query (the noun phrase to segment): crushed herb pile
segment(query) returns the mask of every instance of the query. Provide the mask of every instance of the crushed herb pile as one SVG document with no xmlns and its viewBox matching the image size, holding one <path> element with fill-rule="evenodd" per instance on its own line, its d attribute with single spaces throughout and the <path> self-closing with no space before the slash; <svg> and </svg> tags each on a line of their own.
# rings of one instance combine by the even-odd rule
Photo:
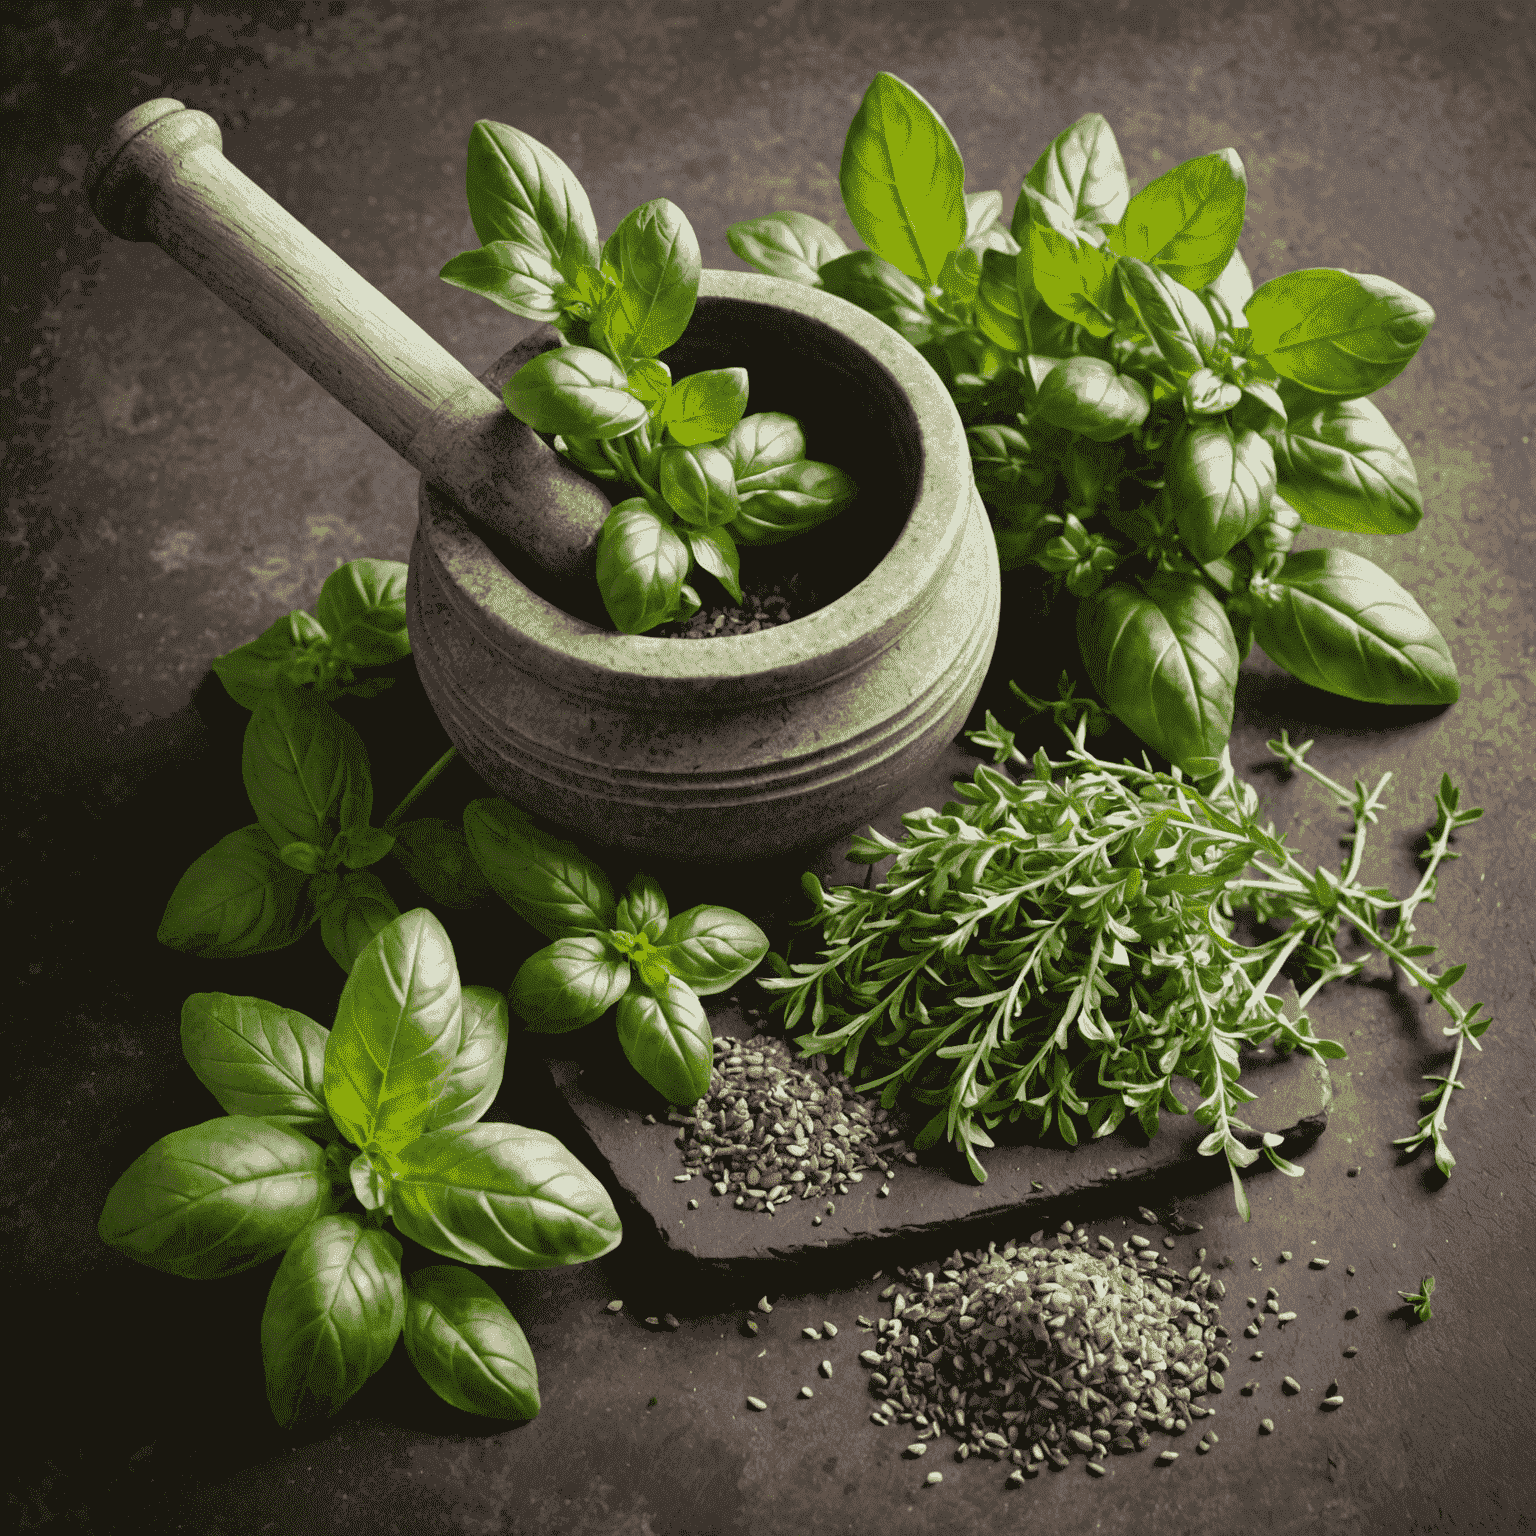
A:
<svg viewBox="0 0 1536 1536">
<path fill-rule="evenodd" d="M 783 584 L 775 584 L 764 591 L 744 590 L 741 603 L 701 609 L 690 617 L 658 626 L 651 632 L 658 637 L 678 639 L 727 637 L 752 633 L 786 623 L 804 615 L 804 604 L 796 604 L 793 583 L 787 591 Z"/>
</svg>

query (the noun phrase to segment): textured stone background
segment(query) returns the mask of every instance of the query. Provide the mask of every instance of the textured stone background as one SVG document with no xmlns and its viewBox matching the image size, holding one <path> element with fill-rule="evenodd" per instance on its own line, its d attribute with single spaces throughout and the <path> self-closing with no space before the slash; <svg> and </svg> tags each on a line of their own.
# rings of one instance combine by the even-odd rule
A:
<svg viewBox="0 0 1536 1536">
<path fill-rule="evenodd" d="M 8 1064 L 0 1129 L 14 1436 L 7 1522 L 27 1531 L 688 1533 L 966 1529 L 1007 1516 L 1065 1531 L 1514 1532 L 1531 1530 L 1529 1258 L 1536 1241 L 1532 1010 L 1536 885 L 1536 524 L 1531 513 L 1536 251 L 1536 41 L 1528 5 L 1231 0 L 1197 7 L 1119 3 L 498 4 L 483 0 L 188 6 L 45 2 L 8 8 L 0 92 L 5 258 L 0 267 L 5 778 Z M 190 991 L 256 992 L 329 1020 L 339 977 L 312 934 L 294 955 L 199 966 L 153 944 L 164 895 L 191 857 L 240 820 L 238 711 L 207 678 L 208 661 L 314 597 L 326 573 L 359 554 L 405 559 L 415 514 L 415 477 L 390 451 L 157 249 L 105 237 L 79 195 L 86 158 L 116 115 L 150 96 L 172 95 L 220 120 L 230 158 L 477 372 L 527 327 L 435 278 L 442 261 L 474 243 L 461 190 L 464 143 L 476 117 L 512 122 L 552 145 L 584 180 L 604 233 L 635 203 L 665 194 L 689 212 L 709 265 L 733 267 L 728 222 L 794 206 L 848 228 L 835 178 L 848 119 L 877 69 L 906 78 L 942 112 L 966 157 L 969 187 L 1013 194 L 1040 147 L 1085 110 L 1110 118 L 1136 186 L 1185 158 L 1232 145 L 1248 167 L 1250 216 L 1243 246 L 1256 280 L 1309 264 L 1383 273 L 1429 300 L 1439 320 L 1415 363 L 1377 398 L 1417 460 L 1428 511 L 1416 533 L 1392 540 L 1328 537 L 1370 556 L 1415 592 L 1449 637 L 1464 679 L 1462 701 L 1440 715 L 1342 705 L 1247 664 L 1233 756 L 1250 773 L 1279 727 L 1320 740 L 1313 759 L 1337 778 L 1395 776 L 1368 867 L 1403 890 L 1442 770 L 1487 810 L 1419 924 L 1497 1018 L 1452 1110 L 1453 1180 L 1398 1162 L 1388 1142 L 1412 1126 L 1419 1073 L 1443 1069 L 1438 1020 L 1379 968 L 1331 990 L 1317 1021 L 1346 1044 L 1332 1122 L 1301 1181 L 1255 1178 L 1246 1229 L 1222 1189 L 1189 1202 L 1212 1258 L 1233 1256 L 1237 1309 L 1252 1254 L 1304 1319 L 1265 1365 L 1307 1380 L 1309 1393 L 1273 1411 L 1282 1432 L 1256 1442 L 1258 1407 L 1227 1393 L 1219 1450 L 1160 1473 L 1133 1457 L 1094 1484 L 1077 1467 L 1004 1497 L 996 1468 L 951 1466 L 933 1491 L 867 1419 L 851 1333 L 831 1383 L 796 1352 L 801 1324 L 867 1311 L 876 1285 L 781 1301 L 760 1343 L 699 1297 L 676 1335 L 652 1335 L 601 1310 L 610 1295 L 658 1310 L 640 1252 L 571 1270 L 496 1278 L 538 1354 L 545 1411 L 510 1432 L 440 1407 L 398 1354 L 334 1423 L 304 1438 L 278 1434 L 263 1404 L 257 1329 L 269 1268 L 206 1288 L 141 1271 L 99 1246 L 94 1221 L 116 1174 L 154 1138 L 214 1111 L 178 1055 L 175 1016 Z M 1258 774 L 1275 822 L 1313 858 L 1333 857 L 1338 820 L 1319 791 Z M 383 804 L 437 752 L 429 722 L 372 745 Z M 504 983 L 511 974 L 495 913 L 454 929 L 466 977 Z M 1407 1329 L 1393 1293 L 1437 1274 L 1435 1321 Z M 427 814 L 453 815 L 475 785 L 447 776 Z M 1349 1402 L 1332 1417 L 1312 1405 L 1336 1369 Z M 1350 1300 L 1358 1360 L 1338 1360 Z M 495 1115 L 518 1118 L 520 1086 L 511 1081 Z M 743 1412 L 749 1390 L 774 1400 L 767 1416 Z M 1024 653 L 999 655 L 1005 678 L 1029 667 Z M 389 698 L 352 717 L 374 729 Z"/>
</svg>

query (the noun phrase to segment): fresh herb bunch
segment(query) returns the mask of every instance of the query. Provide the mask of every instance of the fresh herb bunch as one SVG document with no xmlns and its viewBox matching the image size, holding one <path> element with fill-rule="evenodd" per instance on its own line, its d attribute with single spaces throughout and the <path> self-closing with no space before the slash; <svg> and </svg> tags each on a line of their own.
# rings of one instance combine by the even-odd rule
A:
<svg viewBox="0 0 1536 1536">
<path fill-rule="evenodd" d="M 1254 288 L 1237 246 L 1246 215 L 1246 172 L 1233 149 L 1184 161 L 1132 196 L 1119 148 L 1104 117 L 1088 113 L 1055 138 L 1027 175 L 1006 228 L 1000 192 L 964 193 L 965 165 L 947 127 L 918 92 L 886 72 L 874 78 L 847 135 L 839 174 L 845 209 L 869 250 L 850 252 L 832 228 L 800 212 L 780 213 L 730 226 L 732 250 L 761 270 L 822 287 L 869 310 L 913 342 L 944 379 L 966 423 L 978 489 L 990 509 L 1002 567 L 1039 566 L 1078 601 L 1076 627 L 1085 672 L 1108 707 L 1154 749 L 1189 772 L 1209 773 L 1230 733 L 1238 666 L 1253 642 L 1302 681 L 1360 701 L 1422 705 L 1454 702 L 1460 687 L 1448 644 L 1412 596 L 1375 564 L 1339 548 L 1290 552 L 1300 523 L 1357 533 L 1398 534 L 1415 528 L 1424 510 L 1411 455 L 1368 396 L 1397 376 L 1413 357 L 1435 319 L 1429 305 L 1388 279 L 1327 268 L 1300 269 Z"/>
<path fill-rule="evenodd" d="M 1413 1311 L 1418 1321 L 1426 1322 L 1432 1319 L 1431 1297 L 1435 1289 L 1436 1282 L 1434 1276 L 1426 1276 L 1421 1279 L 1421 1286 L 1417 1292 L 1397 1292 Z"/>
<path fill-rule="evenodd" d="M 1344 1058 L 1342 1045 L 1313 1036 L 1304 1008 L 1321 985 L 1362 968 L 1337 953 L 1339 930 L 1351 926 L 1453 1013 L 1460 1045 L 1488 1026 L 1449 995 L 1463 968 L 1431 978 L 1405 944 L 1416 903 L 1428 898 L 1451 831 L 1481 813 L 1457 811 L 1455 789 L 1443 782 L 1429 870 L 1406 903 L 1357 882 L 1360 854 L 1386 782 L 1350 796 L 1305 764 L 1306 747 L 1271 742 L 1276 755 L 1337 791 L 1355 811 L 1354 849 L 1342 876 L 1303 867 L 1259 815 L 1256 791 L 1235 777 L 1225 748 L 1216 780 L 1201 791 L 1181 775 L 1099 760 L 1084 747 L 1087 719 L 1079 719 L 1066 762 L 1024 757 L 991 714 L 973 740 L 1032 773 L 1020 783 L 986 764 L 955 788 L 961 801 L 904 815 L 900 843 L 876 833 L 853 840 L 850 861 L 895 861 L 878 886 L 824 889 L 810 873 L 802 881 L 827 944 L 816 963 L 767 957 L 776 977 L 760 979 L 791 1030 L 809 1015 L 812 1032 L 795 1037 L 802 1053 L 842 1051 L 849 1073 L 867 1043 L 875 1060 L 861 1091 L 879 1087 L 888 1106 L 906 1085 L 916 1103 L 939 1107 L 914 1141 L 919 1148 L 946 1136 L 963 1150 L 975 1178 L 987 1177 L 974 1149 L 993 1145 L 986 1129 L 1025 1116 L 1075 1146 L 1080 1115 L 1095 1138 L 1112 1133 L 1129 1112 L 1153 1136 L 1162 1110 L 1185 1113 L 1170 1086 L 1175 1074 L 1196 1081 L 1203 1096 L 1195 1118 L 1210 1129 L 1198 1151 L 1227 1157 L 1239 1212 L 1250 1214 L 1238 1171 L 1260 1155 L 1239 1139 L 1238 1107 L 1255 1096 L 1239 1083 L 1239 1049 L 1268 1041 L 1321 1058 Z M 1291 958 L 1319 973 L 1290 1020 L 1268 988 Z M 1285 932 L 1251 947 L 1233 937 L 1233 910 L 1243 904 Z M 1442 1171 L 1453 1166 L 1442 1129 L 1454 1069 L 1438 1105 L 1412 1144 L 1433 1138 Z M 1280 1137 L 1266 1133 L 1262 1150 L 1283 1173 L 1302 1173 L 1276 1153 Z M 1400 916 L 1390 936 L 1378 932 L 1380 915 L 1395 906 Z"/>
<path fill-rule="evenodd" d="M 702 601 L 688 580 L 695 564 L 716 578 L 737 604 L 742 601 L 739 546 L 780 543 L 833 517 L 855 498 L 852 478 L 834 466 L 805 459 L 805 438 L 796 420 L 779 412 L 745 416 L 748 375 L 742 367 L 702 371 L 674 383 L 659 354 L 680 340 L 693 314 L 702 267 L 698 242 L 686 215 L 666 198 L 645 203 L 627 215 L 600 249 L 589 198 L 561 157 L 530 136 L 506 125 L 480 120 L 471 131 L 466 194 L 480 249 L 459 254 L 439 275 L 519 316 L 554 324 L 567 344 L 531 359 L 502 388 L 508 410 L 536 431 L 554 435 L 557 449 L 584 472 L 640 493 L 616 504 L 599 534 L 596 576 L 606 609 L 618 630 L 636 634 L 697 613 Z"/>
<path fill-rule="evenodd" d="M 227 1115 L 162 1137 L 115 1182 L 98 1223 L 101 1240 L 137 1261 L 183 1278 L 208 1279 L 241 1272 L 282 1253 L 262 1318 L 261 1339 L 269 1403 L 281 1426 L 336 1412 L 388 1359 L 400 1334 L 419 1373 L 442 1399 L 469 1412 L 525 1420 L 540 1410 L 536 1366 L 524 1332 L 489 1284 L 461 1265 L 436 1265 L 401 1275 L 402 1246 L 383 1223 L 445 1258 L 511 1269 L 544 1268 L 596 1259 L 621 1241 L 621 1224 L 605 1190 L 557 1140 L 543 1132 L 505 1123 L 479 1123 L 501 1086 L 508 1038 L 507 1003 L 494 989 L 461 985 L 451 942 L 435 916 L 420 908 L 396 919 L 363 948 L 342 989 L 333 1029 L 263 1000 L 208 992 L 187 998 L 180 1023 L 184 1055 Z"/>
<path fill-rule="evenodd" d="M 528 924 L 554 942 L 529 957 L 515 974 L 508 998 L 533 1033 L 562 1033 L 587 1026 L 615 1007 L 618 1036 L 625 1056 L 645 1080 L 675 1106 L 691 1105 L 709 1089 L 713 1060 L 712 1031 L 699 997 L 724 991 L 755 969 L 768 949 L 768 938 L 752 920 L 728 908 L 701 904 L 673 917 L 658 882 L 643 873 L 636 874 L 617 903 L 607 874 L 571 842 L 556 837 L 521 810 L 500 799 L 480 799 L 465 808 L 464 828 L 470 851 L 490 885 Z"/>
</svg>

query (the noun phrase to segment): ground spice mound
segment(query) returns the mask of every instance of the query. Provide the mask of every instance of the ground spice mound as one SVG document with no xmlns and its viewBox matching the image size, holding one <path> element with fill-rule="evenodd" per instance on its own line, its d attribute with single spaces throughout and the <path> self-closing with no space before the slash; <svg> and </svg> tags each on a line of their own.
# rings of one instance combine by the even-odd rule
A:
<svg viewBox="0 0 1536 1536">
<path fill-rule="evenodd" d="M 794 607 L 792 594 L 776 584 L 765 591 L 744 591 L 742 605 L 703 608 L 689 619 L 659 626 L 648 632 L 661 638 L 718 638 L 752 633 L 794 620 L 802 615 Z"/>
<path fill-rule="evenodd" d="M 682 1128 L 678 1139 L 688 1173 L 709 1177 L 716 1197 L 734 1195 L 737 1208 L 768 1213 L 788 1200 L 848 1192 L 850 1183 L 862 1182 L 866 1171 L 878 1171 L 886 1181 L 893 1177 L 895 1159 L 906 1151 L 890 1115 L 875 1101 L 856 1094 L 848 1076 L 827 1067 L 825 1057 L 799 1058 L 782 1039 L 759 1034 L 746 1041 L 726 1035 L 716 1036 L 709 1091 L 686 1113 L 674 1112 L 669 1118 Z"/>
<path fill-rule="evenodd" d="M 1197 1266 L 1186 1274 L 1170 1269 L 1144 1239 L 1127 1241 L 1119 1250 L 1104 1236 L 1091 1251 L 1087 1231 L 1062 1231 L 1055 1250 L 1036 1245 L 1042 1237 L 966 1255 L 956 1252 L 941 1272 L 901 1271 L 902 1283 L 887 1290 L 893 1314 L 876 1322 L 877 1347 L 862 1352 L 879 1405 L 876 1422 L 913 1424 L 920 1442 L 951 1433 L 960 1443 L 957 1460 L 977 1454 L 1011 1462 L 1030 1476 L 1047 1460 L 1063 1467 L 1079 1451 L 1094 1463 L 1106 1452 L 1121 1454 L 1146 1448 L 1153 1428 L 1177 1436 L 1216 1412 L 1197 1400 L 1223 1390 L 1228 1359 L 1218 1346 L 1228 1335 L 1218 1322 L 1221 1285 Z"/>
</svg>

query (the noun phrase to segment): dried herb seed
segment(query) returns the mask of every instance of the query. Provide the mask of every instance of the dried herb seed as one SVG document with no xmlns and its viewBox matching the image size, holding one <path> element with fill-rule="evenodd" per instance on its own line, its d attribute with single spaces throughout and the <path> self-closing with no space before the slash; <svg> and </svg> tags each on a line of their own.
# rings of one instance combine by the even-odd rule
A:
<svg viewBox="0 0 1536 1536">
<path fill-rule="evenodd" d="M 1268 1435 L 1273 1433 L 1275 1428 L 1273 1421 L 1268 1418 L 1261 1419 L 1259 1427 L 1260 1433 Z"/>
<path fill-rule="evenodd" d="M 766 1411 L 768 1405 L 762 1399 L 752 1396 L 748 1396 L 746 1400 L 749 1407 L 755 1411 Z"/>
</svg>

